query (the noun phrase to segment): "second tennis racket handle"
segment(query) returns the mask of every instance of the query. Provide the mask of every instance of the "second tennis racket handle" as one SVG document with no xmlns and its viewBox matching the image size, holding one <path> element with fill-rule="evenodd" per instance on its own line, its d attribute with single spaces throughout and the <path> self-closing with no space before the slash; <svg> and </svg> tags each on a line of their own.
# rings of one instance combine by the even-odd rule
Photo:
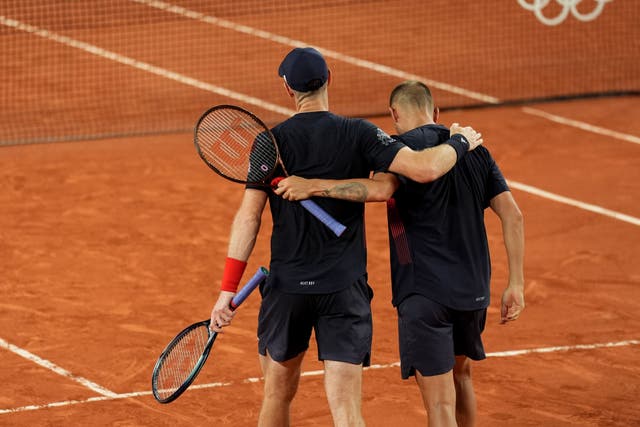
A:
<svg viewBox="0 0 640 427">
<path fill-rule="evenodd" d="M 266 268 L 260 267 L 254 275 L 241 289 L 233 298 L 229 305 L 231 310 L 235 310 L 251 293 L 259 284 L 263 282 L 266 277 L 268 276 L 269 272 Z"/>
</svg>

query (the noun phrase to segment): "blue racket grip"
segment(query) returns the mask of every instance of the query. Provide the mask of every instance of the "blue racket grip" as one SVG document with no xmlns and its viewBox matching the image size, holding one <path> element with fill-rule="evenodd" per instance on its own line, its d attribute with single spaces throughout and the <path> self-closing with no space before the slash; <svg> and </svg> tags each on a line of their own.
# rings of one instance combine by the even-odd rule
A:
<svg viewBox="0 0 640 427">
<path fill-rule="evenodd" d="M 251 293 L 259 284 L 263 282 L 270 272 L 265 267 L 260 267 L 254 275 L 242 288 L 233 298 L 229 305 L 231 310 L 235 310 Z"/>
<path fill-rule="evenodd" d="M 336 220 L 328 213 L 313 201 L 308 199 L 306 200 L 300 200 L 301 205 L 324 224 L 333 231 L 335 235 L 339 237 L 345 231 L 346 227 L 342 224 Z"/>
</svg>

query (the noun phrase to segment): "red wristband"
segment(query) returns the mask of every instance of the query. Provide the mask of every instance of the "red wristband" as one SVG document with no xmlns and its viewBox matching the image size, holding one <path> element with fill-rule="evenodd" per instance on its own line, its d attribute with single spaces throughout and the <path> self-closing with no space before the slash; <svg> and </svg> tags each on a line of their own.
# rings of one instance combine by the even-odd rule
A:
<svg viewBox="0 0 640 427">
<path fill-rule="evenodd" d="M 247 262 L 241 261 L 227 256 L 225 263 L 222 280 L 221 281 L 221 290 L 223 291 L 236 292 L 241 279 L 247 265 Z"/>
</svg>

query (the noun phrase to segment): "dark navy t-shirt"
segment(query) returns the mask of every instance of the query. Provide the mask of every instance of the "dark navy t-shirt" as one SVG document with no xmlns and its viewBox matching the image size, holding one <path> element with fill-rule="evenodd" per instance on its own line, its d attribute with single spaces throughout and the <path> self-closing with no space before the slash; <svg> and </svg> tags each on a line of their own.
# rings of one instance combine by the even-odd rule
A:
<svg viewBox="0 0 640 427">
<path fill-rule="evenodd" d="M 490 259 L 484 220 L 484 212 L 493 197 L 509 189 L 501 172 L 487 149 L 481 146 L 466 154 L 447 174 L 429 184 L 420 184 L 400 176 L 402 184 L 388 204 L 388 211 L 393 297 L 393 303 L 396 307 L 406 297 L 415 293 L 423 295 L 453 309 L 472 310 L 484 308 L 489 305 Z M 426 125 L 405 133 L 397 138 L 409 147 L 419 150 L 441 144 L 449 138 L 449 129 L 440 125 Z"/>
<path fill-rule="evenodd" d="M 366 274 L 366 254 L 364 224 L 364 204 L 325 198 L 314 198 L 315 202 L 348 228 L 339 238 L 298 203 L 285 200 L 267 189 L 273 221 L 270 273 L 266 283 L 285 292 L 316 294 L 333 292 L 344 289 Z M 289 174 L 309 178 L 343 179 L 354 178 L 367 178 L 372 170 L 386 169 L 404 145 L 397 142 L 371 123 L 361 119 L 345 118 L 329 112 L 310 112 L 297 114 L 272 129 L 280 150 L 281 158 Z"/>
</svg>

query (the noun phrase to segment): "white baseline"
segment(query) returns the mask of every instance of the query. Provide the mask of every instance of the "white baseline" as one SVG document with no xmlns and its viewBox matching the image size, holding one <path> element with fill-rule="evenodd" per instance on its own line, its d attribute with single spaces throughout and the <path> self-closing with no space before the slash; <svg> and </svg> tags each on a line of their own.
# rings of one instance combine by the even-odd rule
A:
<svg viewBox="0 0 640 427">
<path fill-rule="evenodd" d="M 510 357 L 521 356 L 531 354 L 538 354 L 558 352 L 581 351 L 591 350 L 603 348 L 610 348 L 632 346 L 640 344 L 640 340 L 631 339 L 622 341 L 603 343 L 575 345 L 571 346 L 557 346 L 487 353 L 487 357 Z M 142 391 L 140 392 L 134 392 L 118 394 L 111 396 L 102 395 L 81 400 L 70 400 L 38 405 L 31 405 L 5 409 L 0 409 L 0 414 L 5 414 L 59 407 L 101 401 L 121 399 L 139 397 L 151 395 L 152 391 Z M 255 383 L 263 381 L 263 377 L 251 377 L 243 380 L 237 383 L 231 382 L 221 382 L 202 384 L 195 384 L 190 387 L 189 391 L 200 389 L 204 389 L 222 387 L 226 387 L 244 383 Z M 392 368 L 400 366 L 399 362 L 388 364 L 372 365 L 363 369 L 366 371 Z M 307 377 L 324 375 L 324 370 L 305 371 L 300 376 Z"/>
<path fill-rule="evenodd" d="M 12 344 L 0 338 L 0 347 L 39 365 L 53 372 L 78 383 L 97 393 L 109 398 L 117 398 L 117 394 L 85 378 L 75 375 L 51 362 Z"/>
</svg>

